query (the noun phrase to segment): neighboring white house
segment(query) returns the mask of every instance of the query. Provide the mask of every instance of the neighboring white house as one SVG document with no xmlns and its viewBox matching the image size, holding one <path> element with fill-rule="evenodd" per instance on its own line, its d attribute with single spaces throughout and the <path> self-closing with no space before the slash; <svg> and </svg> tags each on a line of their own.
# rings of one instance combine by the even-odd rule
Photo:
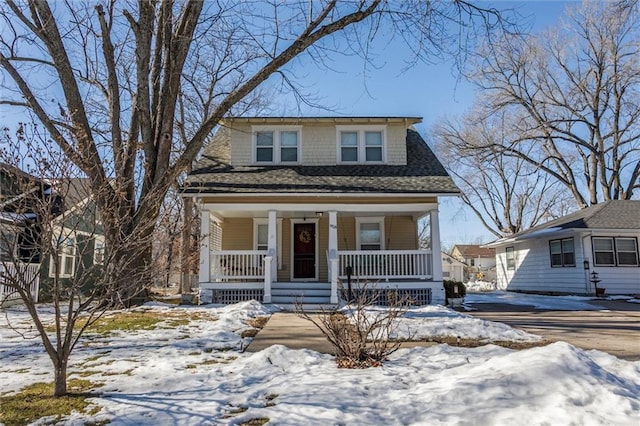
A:
<svg viewBox="0 0 640 426">
<path fill-rule="evenodd" d="M 557 294 L 595 294 L 591 273 L 595 271 L 601 281 L 597 286 L 605 288 L 607 294 L 640 295 L 640 268 L 638 246 L 640 235 L 640 200 L 616 200 L 597 204 L 515 235 L 501 239 L 487 245 L 496 249 L 498 287 L 514 291 L 535 292 Z"/>
<path fill-rule="evenodd" d="M 464 281 L 464 272 L 466 264 L 454 258 L 450 255 L 446 253 L 442 252 L 442 271 L 444 280 L 450 280 L 462 282 Z"/>
<path fill-rule="evenodd" d="M 496 274 L 495 270 L 496 264 L 495 249 L 486 247 L 476 244 L 458 244 L 453 246 L 451 252 L 451 256 L 465 264 L 466 266 L 464 282 L 480 280 L 487 281 L 492 281 L 496 279 Z"/>
<path fill-rule="evenodd" d="M 307 304 L 335 304 L 344 295 L 339 284 L 346 287 L 349 277 L 354 287 L 369 282 L 379 288 L 398 289 L 420 304 L 444 302 L 444 296 L 438 218 L 439 197 L 459 195 L 459 190 L 421 136 L 411 127 L 422 119 L 411 117 L 237 117 L 225 119 L 187 179 L 183 196 L 195 198 L 201 210 L 201 229 L 204 236 L 200 254 L 199 288 L 206 299 L 219 303 L 232 303 L 253 298 L 261 301 L 289 305 L 297 301 Z M 424 248 L 419 244 L 418 224 L 423 217 L 430 221 L 430 247 Z"/>
</svg>

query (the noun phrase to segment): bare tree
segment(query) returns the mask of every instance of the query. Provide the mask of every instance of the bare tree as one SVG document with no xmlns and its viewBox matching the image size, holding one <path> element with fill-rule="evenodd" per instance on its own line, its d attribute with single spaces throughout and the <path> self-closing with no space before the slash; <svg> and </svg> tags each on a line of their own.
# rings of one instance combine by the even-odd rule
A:
<svg viewBox="0 0 640 426">
<path fill-rule="evenodd" d="M 24 304 L 33 322 L 37 334 L 52 363 L 54 378 L 54 396 L 67 395 L 67 370 L 71 354 L 85 331 L 102 316 L 109 305 L 116 286 L 120 287 L 123 283 L 110 281 L 105 271 L 127 267 L 122 258 L 114 256 L 105 246 L 101 221 L 86 178 L 53 145 L 34 141 L 32 135 L 38 135 L 37 127 L 29 127 L 30 132 L 22 131 L 28 126 L 22 126 L 16 139 L 5 135 L 0 149 L 0 163 L 2 202 L 0 215 L 12 223 L 1 223 L 0 234 L 0 304 L 15 299 Z M 42 310 L 37 305 L 39 298 L 52 303 Z M 141 277 L 130 276 L 131 285 Z M 10 314 L 6 311 L 8 323 L 12 324 Z M 47 309 L 52 306 L 52 315 Z"/>
<path fill-rule="evenodd" d="M 227 0 L 204 2 L 199 0 L 126 2 L 106 0 L 93 4 L 9 0 L 0 7 L 3 30 L 0 34 L 0 65 L 6 85 L 0 103 L 30 110 L 41 122 L 67 158 L 87 176 L 104 224 L 107 245 L 115 256 L 132 261 L 126 269 L 107 271 L 113 281 L 128 282 L 130 274 L 149 269 L 151 249 L 140 249 L 139 244 L 148 246 L 164 196 L 177 177 L 187 169 L 221 119 L 244 108 L 269 79 L 280 79 L 283 85 L 297 90 L 291 72 L 303 55 L 320 64 L 336 52 L 359 54 L 369 60 L 369 43 L 377 34 L 405 39 L 417 60 L 431 60 L 476 40 L 475 34 L 503 23 L 495 10 L 485 10 L 464 1 L 442 2 L 409 1 L 403 2 L 368 1 L 340 2 L 334 0 L 287 2 L 239 2 Z M 129 300 L 139 290 L 124 286 L 115 300 Z M 185 133 L 184 144 L 176 142 L 175 131 L 182 126 Z M 181 106 L 192 123 L 184 125 L 177 106 Z"/>
<path fill-rule="evenodd" d="M 567 10 L 568 20 L 555 28 L 534 36 L 508 35 L 481 51 L 473 77 L 483 92 L 482 102 L 486 116 L 507 113 L 512 118 L 510 129 L 519 136 L 508 142 L 487 140 L 486 149 L 527 162 L 543 171 L 567 188 L 580 208 L 606 200 L 631 198 L 640 186 L 640 104 L 637 100 L 640 95 L 640 34 L 638 1 L 625 1 L 611 2 L 586 1 Z"/>
<path fill-rule="evenodd" d="M 512 130 L 513 120 L 503 114 L 484 119 L 481 114 L 468 114 L 464 119 L 456 122 L 444 121 L 437 126 L 434 131 L 438 152 L 442 157 L 448 171 L 462 190 L 462 199 L 480 219 L 486 229 L 499 238 L 522 231 L 539 223 L 562 215 L 567 212 L 567 196 L 565 188 L 556 180 L 530 163 L 519 157 L 503 155 L 501 147 L 510 146 L 519 136 L 518 132 Z"/>
</svg>

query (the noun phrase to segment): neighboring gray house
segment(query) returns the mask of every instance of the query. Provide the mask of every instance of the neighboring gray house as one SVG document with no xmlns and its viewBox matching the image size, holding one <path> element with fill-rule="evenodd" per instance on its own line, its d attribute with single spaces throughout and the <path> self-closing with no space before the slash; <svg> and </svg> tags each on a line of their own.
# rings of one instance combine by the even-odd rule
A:
<svg viewBox="0 0 640 426">
<path fill-rule="evenodd" d="M 595 205 L 506 238 L 501 239 L 486 245 L 496 249 L 498 287 L 514 291 L 566 294 L 594 294 L 595 290 L 589 275 L 595 270 L 601 282 L 597 286 L 605 288 L 607 294 L 622 294 L 635 295 L 640 294 L 640 269 L 638 243 L 640 236 L 640 200 L 615 200 Z"/>
</svg>

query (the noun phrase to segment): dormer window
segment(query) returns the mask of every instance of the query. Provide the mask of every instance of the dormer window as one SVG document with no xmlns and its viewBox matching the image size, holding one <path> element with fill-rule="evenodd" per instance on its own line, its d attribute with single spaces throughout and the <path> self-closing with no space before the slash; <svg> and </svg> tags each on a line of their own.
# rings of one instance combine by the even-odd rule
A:
<svg viewBox="0 0 640 426">
<path fill-rule="evenodd" d="M 383 163 L 385 160 L 385 142 L 386 130 L 385 126 L 336 126 L 337 131 L 338 149 L 337 155 L 339 163 Z"/>
<path fill-rule="evenodd" d="M 254 126 L 253 130 L 254 138 L 254 162 L 260 164 L 298 163 L 300 159 L 300 126 L 290 126 L 274 127 Z"/>
</svg>

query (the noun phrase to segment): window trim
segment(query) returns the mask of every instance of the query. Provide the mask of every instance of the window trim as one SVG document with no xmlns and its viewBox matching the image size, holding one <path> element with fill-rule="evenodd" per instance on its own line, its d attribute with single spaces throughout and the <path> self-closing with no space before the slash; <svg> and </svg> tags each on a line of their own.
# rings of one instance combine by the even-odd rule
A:
<svg viewBox="0 0 640 426">
<path fill-rule="evenodd" d="M 594 267 L 636 267 L 640 266 L 640 252 L 637 238 L 632 236 L 606 236 L 592 236 L 591 239 L 592 252 Z M 635 245 L 635 250 L 636 264 L 620 264 L 617 240 L 633 240 Z M 608 240 L 612 241 L 612 247 L 613 263 L 609 263 L 605 264 L 601 263 L 597 263 L 595 239 Z M 601 250 L 598 250 L 598 252 L 605 252 Z"/>
<path fill-rule="evenodd" d="M 289 164 L 300 164 L 302 157 L 302 125 L 284 125 L 280 126 L 266 125 L 254 125 L 252 128 L 252 163 L 256 165 Z M 272 161 L 257 161 L 257 155 L 258 146 L 257 143 L 257 136 L 258 132 L 273 132 L 273 152 Z M 297 133 L 297 161 L 282 161 L 281 156 L 281 149 L 283 148 L 281 142 L 281 136 L 283 132 L 293 132 Z"/>
<path fill-rule="evenodd" d="M 558 238 L 549 240 L 549 248 L 550 264 L 551 268 L 576 267 L 576 250 L 575 241 L 574 237 L 567 237 L 563 238 Z M 573 264 L 565 264 L 565 253 L 564 249 L 563 242 L 571 239 L 573 247 Z M 560 246 L 561 264 L 559 265 L 553 265 L 553 254 L 551 251 L 551 245 L 555 242 L 559 242 Z"/>
<path fill-rule="evenodd" d="M 510 246 L 505 248 L 505 261 L 506 269 L 509 270 L 515 270 L 516 259 L 515 258 L 515 250 L 514 246 Z M 511 259 L 509 259 L 509 253 L 511 253 Z"/>
<path fill-rule="evenodd" d="M 276 218 L 277 246 L 277 251 L 278 269 L 282 269 L 282 218 Z M 268 225 L 268 218 L 253 218 L 253 241 L 252 246 L 254 250 L 258 250 L 258 225 Z"/>
<path fill-rule="evenodd" d="M 336 125 L 336 164 L 386 164 L 387 160 L 387 125 Z M 342 161 L 342 143 L 341 136 L 342 132 L 357 132 L 357 161 Z M 381 161 L 366 161 L 366 132 L 380 132 L 382 140 L 381 151 Z"/>
<path fill-rule="evenodd" d="M 356 245 L 356 249 L 362 251 L 360 237 L 360 224 L 374 223 L 379 224 L 380 228 L 380 239 L 381 237 L 380 246 L 380 251 L 385 250 L 385 225 L 384 227 L 385 217 L 383 216 L 379 216 L 375 217 L 355 217 L 355 231 Z"/>
<path fill-rule="evenodd" d="M 94 243 L 93 256 L 93 265 L 103 265 L 104 263 L 105 249 L 105 238 L 102 236 L 96 236 L 98 235 L 94 236 L 94 240 L 93 245 Z M 97 263 L 96 256 L 98 252 L 97 246 L 96 248 L 98 242 L 102 245 L 102 259 L 99 263 L 98 261 Z"/>
<path fill-rule="evenodd" d="M 77 248 L 78 242 L 76 234 L 66 234 L 56 232 L 53 237 L 54 241 L 52 242 L 53 246 L 57 251 L 55 254 L 51 253 L 49 257 L 49 278 L 55 278 L 54 256 L 61 256 L 62 258 L 58 268 L 60 268 L 58 278 L 71 278 L 75 276 L 76 268 L 76 260 L 78 253 Z M 73 239 L 73 254 L 70 255 L 60 251 L 60 249 L 57 249 L 58 244 L 58 240 L 60 240 L 60 244 L 64 243 L 68 239 Z M 72 259 L 71 269 L 70 273 L 64 273 L 64 266 L 68 257 Z"/>
</svg>

